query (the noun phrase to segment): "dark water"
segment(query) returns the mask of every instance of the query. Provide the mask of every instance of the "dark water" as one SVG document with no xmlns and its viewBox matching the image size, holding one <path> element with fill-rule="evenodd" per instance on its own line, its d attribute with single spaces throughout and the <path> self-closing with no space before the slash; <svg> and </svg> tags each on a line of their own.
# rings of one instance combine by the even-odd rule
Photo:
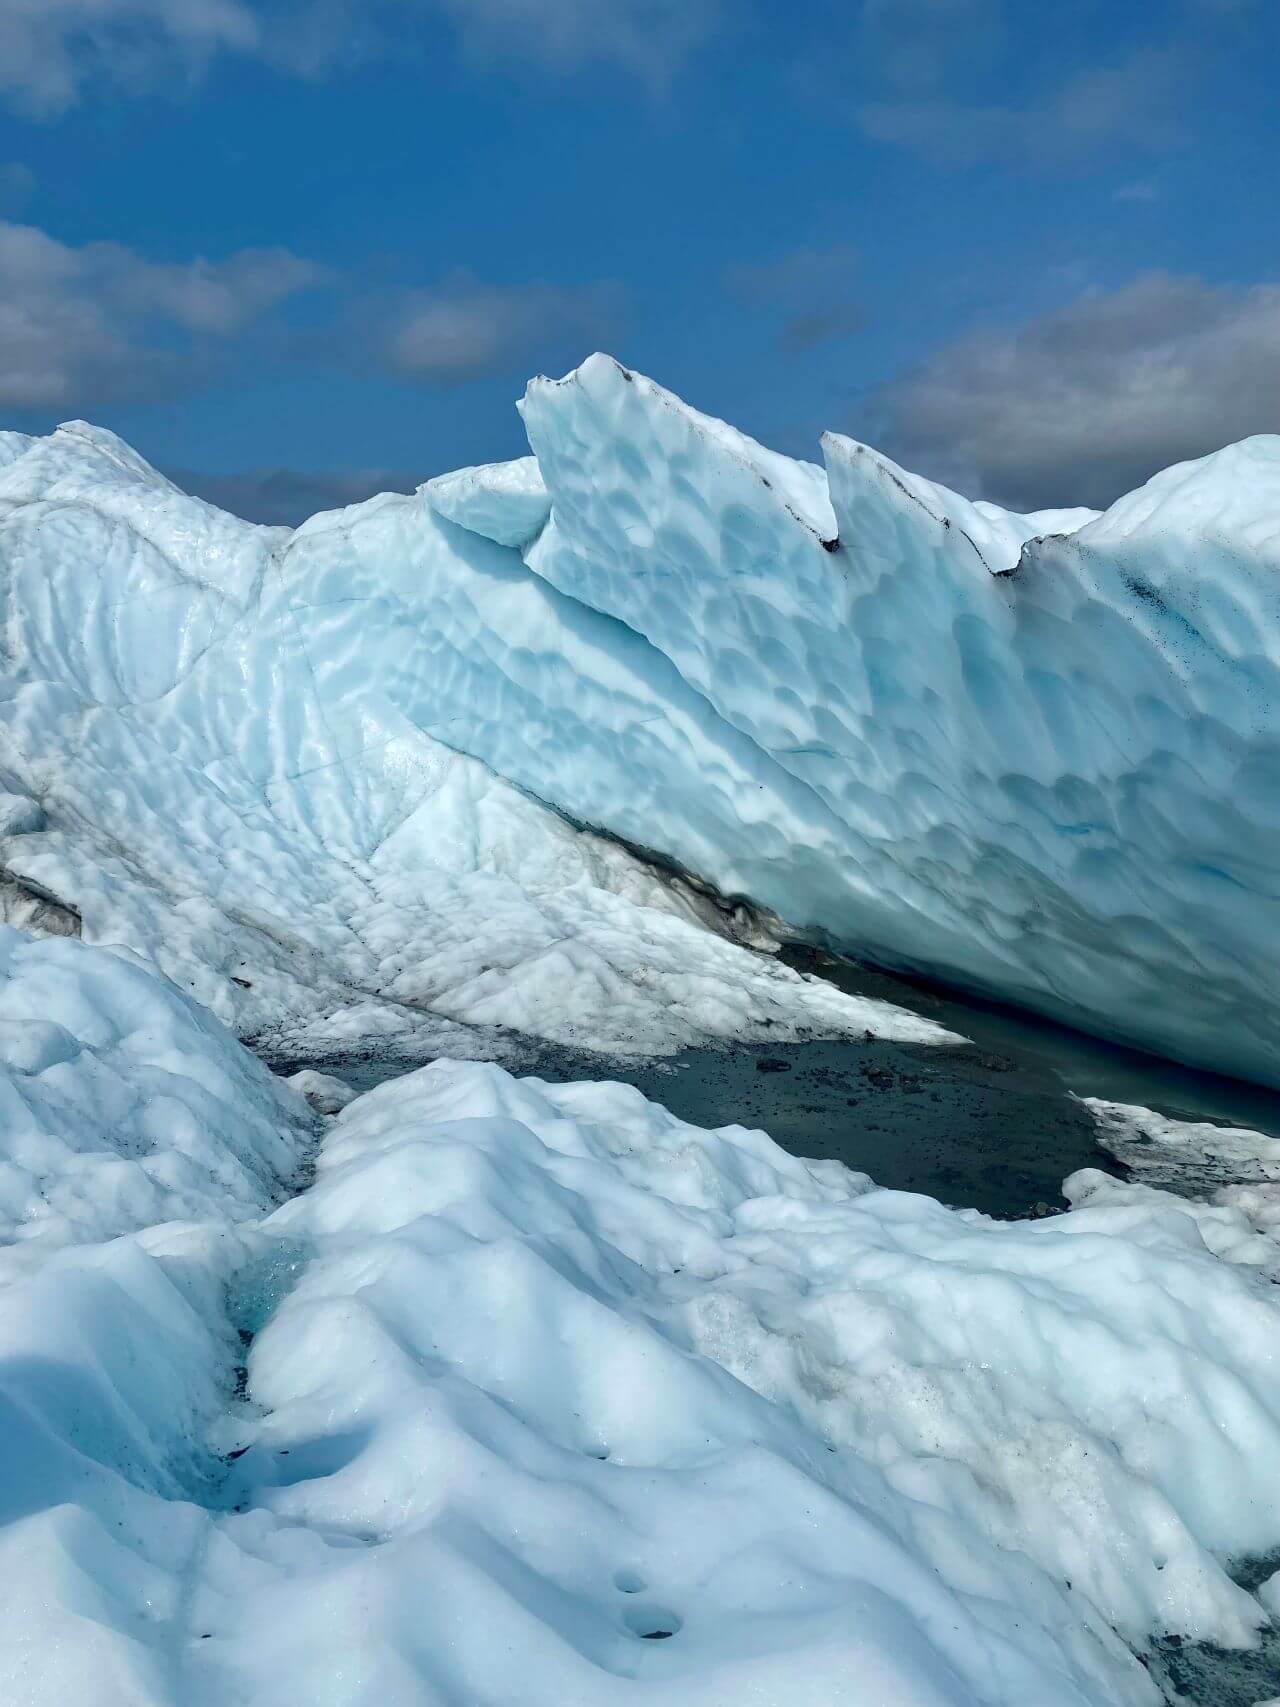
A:
<svg viewBox="0 0 1280 1707">
<path fill-rule="evenodd" d="M 1061 1207 L 1060 1185 L 1068 1173 L 1085 1166 L 1117 1171 L 1117 1164 L 1095 1144 L 1093 1123 L 1048 1072 L 979 1050 L 823 1040 L 804 1043 L 691 1049 L 663 1058 L 608 1058 L 548 1046 L 531 1053 L 518 1069 L 557 1083 L 586 1078 L 622 1079 L 692 1124 L 708 1127 L 736 1124 L 763 1129 L 794 1155 L 838 1161 L 871 1175 L 881 1186 L 924 1193 L 1000 1216 L 1026 1215 L 1038 1204 Z M 401 1061 L 347 1059 L 305 1063 L 333 1072 L 361 1091 L 406 1070 Z"/>
<path fill-rule="evenodd" d="M 1145 1663 L 1171 1704 L 1181 1703 L 1188 1707 L 1262 1707 L 1280 1692 L 1280 1633 L 1268 1628 L 1261 1633 L 1260 1647 L 1253 1650 L 1226 1650 L 1214 1644 L 1181 1642 L 1169 1637 L 1157 1641 Z"/>
<path fill-rule="evenodd" d="M 971 1040 L 969 1047 L 949 1048 L 849 1039 L 770 1045 L 695 1048 L 669 1057 L 611 1057 L 523 1041 L 513 1070 L 557 1081 L 608 1077 L 630 1083 L 683 1119 L 707 1127 L 737 1124 L 763 1128 L 794 1155 L 842 1161 L 890 1188 L 921 1192 L 996 1216 L 1017 1217 L 1062 1207 L 1061 1182 L 1078 1168 L 1095 1167 L 1121 1176 L 1123 1168 L 1095 1143 L 1093 1122 L 1070 1093 L 1139 1104 L 1174 1117 L 1248 1126 L 1280 1136 L 1280 1095 L 1101 1042 L 1061 1026 L 983 1002 L 965 1000 L 812 950 L 791 950 L 786 957 L 798 969 L 824 977 L 850 993 L 879 997 L 922 1015 Z M 361 1091 L 418 1064 L 394 1057 L 347 1057 L 277 1064 L 283 1072 L 305 1065 L 334 1073 Z"/>
<path fill-rule="evenodd" d="M 786 949 L 780 957 L 798 970 L 816 975 L 851 993 L 882 999 L 908 1009 L 970 1039 L 979 1048 L 1008 1056 L 1029 1070 L 1045 1070 L 1067 1092 L 1159 1109 L 1172 1117 L 1242 1126 L 1280 1136 L 1280 1092 L 1188 1067 L 1091 1036 L 1014 1008 L 941 990 L 925 982 L 897 977 L 818 950 Z"/>
</svg>

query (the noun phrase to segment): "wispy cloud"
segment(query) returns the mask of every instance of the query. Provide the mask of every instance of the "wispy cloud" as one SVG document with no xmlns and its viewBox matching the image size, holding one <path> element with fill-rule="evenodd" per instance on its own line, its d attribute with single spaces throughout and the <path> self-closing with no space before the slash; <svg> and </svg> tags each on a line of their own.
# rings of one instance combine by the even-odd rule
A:
<svg viewBox="0 0 1280 1707">
<path fill-rule="evenodd" d="M 1155 152 L 1173 145 L 1181 134 L 1178 120 L 1181 55 L 1172 48 L 1144 49 L 1117 63 L 1082 68 L 1021 104 L 977 104 L 942 98 L 902 99 L 865 103 L 857 114 L 862 129 L 871 139 L 908 148 L 936 165 L 962 167 L 984 162 L 1062 167 L 1094 156 L 1120 143 Z"/>
<path fill-rule="evenodd" d="M 243 0 L 0 0 L 0 93 L 23 110 L 38 116 L 53 116 L 77 102 L 89 81 L 101 76 L 113 83 L 135 83 L 161 75 L 192 76 L 220 51 L 255 52 L 261 42 L 260 20 Z"/>
<path fill-rule="evenodd" d="M 190 86 L 216 56 L 229 54 L 259 58 L 288 74 L 320 78 L 357 62 L 394 54 L 431 53 L 445 39 L 455 39 L 473 60 L 535 67 L 540 75 L 574 72 L 588 65 L 613 63 L 651 85 L 662 85 L 714 32 L 724 17 L 724 0 L 0 0 L 0 98 L 29 116 L 52 119 L 80 101 L 96 83 L 129 88 Z"/>
<path fill-rule="evenodd" d="M 545 69 L 571 71 L 592 63 L 614 63 L 659 86 L 714 33 L 724 18 L 723 0 L 437 0 L 441 10 L 453 21 L 464 48 L 478 58 L 533 63 Z"/>
<path fill-rule="evenodd" d="M 1161 193 L 1158 185 L 1153 180 L 1137 180 L 1121 186 L 1114 192 L 1113 199 L 1119 202 L 1144 203 L 1149 204 L 1161 200 Z"/>
<path fill-rule="evenodd" d="M 859 65 L 886 87 L 905 96 L 921 96 L 971 79 L 975 72 L 997 60 L 1006 45 L 1008 31 L 1002 0 L 863 0 L 855 21 L 856 52 Z"/>
</svg>

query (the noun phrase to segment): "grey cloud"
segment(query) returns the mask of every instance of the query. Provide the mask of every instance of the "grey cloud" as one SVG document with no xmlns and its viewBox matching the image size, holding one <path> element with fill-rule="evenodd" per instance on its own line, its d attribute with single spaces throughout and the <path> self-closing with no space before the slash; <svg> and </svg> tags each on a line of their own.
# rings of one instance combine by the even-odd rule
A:
<svg viewBox="0 0 1280 1707">
<path fill-rule="evenodd" d="M 281 248 L 243 250 L 216 264 L 202 259 L 178 265 L 149 264 L 113 245 L 101 245 L 100 269 L 111 297 L 129 311 L 153 311 L 194 333 L 227 337 L 280 301 L 321 281 L 323 274 L 319 267 Z"/>
<path fill-rule="evenodd" d="M 952 343 L 871 398 L 869 433 L 906 466 L 1020 509 L 1084 502 L 1101 508 L 1167 464 L 1201 455 L 1250 434 L 1280 430 L 1280 284 L 1266 283 L 1246 288 L 1216 287 L 1196 278 L 1151 273 L 1113 291 L 1093 291 L 1069 306 L 1008 331 L 980 331 Z"/>
<path fill-rule="evenodd" d="M 780 328 L 778 341 L 783 349 L 795 351 L 809 349 L 860 330 L 866 321 L 862 311 L 854 302 L 825 308 L 817 308 L 788 316 Z"/>
</svg>

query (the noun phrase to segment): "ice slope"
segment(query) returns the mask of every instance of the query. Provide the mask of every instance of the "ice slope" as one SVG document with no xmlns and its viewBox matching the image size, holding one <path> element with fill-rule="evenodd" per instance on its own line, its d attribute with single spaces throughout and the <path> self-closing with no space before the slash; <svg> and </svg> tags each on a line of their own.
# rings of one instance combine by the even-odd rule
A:
<svg viewBox="0 0 1280 1707">
<path fill-rule="evenodd" d="M 40 803 L 48 827 L 4 841 L 10 917 L 62 902 L 49 928 L 79 913 L 91 938 L 136 943 L 245 1034 L 270 1032 L 280 1046 L 373 1032 L 474 1052 L 455 1027 L 498 1026 L 613 1049 L 885 1024 L 708 937 L 703 925 L 762 941 L 769 923 L 741 910 L 736 920 L 576 826 L 602 830 L 811 935 L 1023 1003 L 1099 1032 L 1224 1070 L 1280 1083 L 1274 967 L 1280 928 L 1275 832 L 1280 822 L 1280 439 L 1258 438 L 1164 473 L 1108 510 L 1014 515 L 936 487 L 850 440 L 828 436 L 825 469 L 781 457 L 599 355 L 562 381 L 535 380 L 521 405 L 534 457 L 439 477 L 419 491 L 316 517 L 294 533 L 250 528 L 180 495 L 109 435 L 78 425 L 18 447 L 0 474 L 0 570 L 5 583 L 0 785 Z"/>
<path fill-rule="evenodd" d="M 134 1149 L 136 1113 L 98 1100 L 103 1060 L 135 1062 L 140 1095 L 164 1072 L 173 1110 L 184 1106 L 216 1174 L 202 1207 L 157 1202 L 192 1218 L 138 1230 L 132 1204 L 104 1195 L 89 1245 L 31 1241 L 0 1275 L 0 1697 L 13 1707 L 279 1707 L 450 1707 L 454 1704 L 854 1707 L 1154 1707 L 1161 1698 L 1143 1657 L 1160 1634 L 1247 1649 L 1270 1624 L 1274 1585 L 1248 1593 L 1222 1567 L 1271 1555 L 1280 1543 L 1280 1490 L 1268 1470 L 1280 1448 L 1280 1293 L 1254 1266 L 1211 1254 L 1195 1218 L 1161 1199 L 1097 1204 L 1042 1222 L 1000 1224 L 784 1154 L 761 1132 L 694 1129 L 620 1084 L 542 1085 L 486 1064 L 440 1061 L 348 1103 L 320 1143 L 316 1184 L 264 1214 L 288 1189 L 264 1135 L 277 1108 L 276 1153 L 296 1162 L 305 1119 L 224 1030 L 143 967 L 84 944 L 6 942 L 26 993 L 79 1048 L 33 1075 L 85 1152 Z M 0 1083 L 28 1085 L 32 1038 L 0 1029 Z M 254 1217 L 232 1177 L 248 1133 L 265 1166 Z M 51 1146 L 50 1190 L 65 1177 Z"/>
<path fill-rule="evenodd" d="M 660 876 L 613 844 L 576 829 L 449 742 L 458 704 L 540 734 L 535 707 L 546 677 L 560 680 L 572 703 L 549 732 L 563 770 L 611 763 L 605 705 L 615 689 L 626 706 L 662 703 L 641 667 L 610 644 L 617 626 L 551 593 L 511 553 L 441 520 L 424 498 L 390 498 L 314 520 L 297 533 L 252 527 L 181 494 L 110 434 L 76 423 L 22 447 L 0 474 L 4 674 L 0 681 L 0 784 L 13 804 L 0 821 L 0 906 L 13 922 L 133 946 L 240 1031 L 283 1055 L 374 1044 L 469 1053 L 501 1048 L 504 1030 L 609 1050 L 667 1049 L 724 1036 L 789 1036 L 874 1029 L 926 1040 L 943 1034 L 882 1004 L 858 1003 L 739 946 L 736 938 L 767 940 L 760 925 Z M 572 692 L 575 647 L 592 684 Z M 511 637 L 523 631 L 528 652 L 512 654 Z"/>
</svg>

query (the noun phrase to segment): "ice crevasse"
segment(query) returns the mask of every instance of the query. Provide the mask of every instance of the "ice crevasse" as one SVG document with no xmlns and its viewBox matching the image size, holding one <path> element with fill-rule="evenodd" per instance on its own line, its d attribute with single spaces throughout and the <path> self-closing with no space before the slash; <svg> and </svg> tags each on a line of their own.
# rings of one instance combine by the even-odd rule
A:
<svg viewBox="0 0 1280 1707">
<path fill-rule="evenodd" d="M 1275 955 L 1280 929 L 1275 833 L 1280 824 L 1280 439 L 1260 437 L 1163 473 L 1107 510 L 1013 515 L 913 477 L 867 446 L 828 435 L 824 468 L 780 457 L 601 355 L 559 381 L 534 380 L 521 406 L 532 457 L 438 477 L 418 492 L 315 517 L 295 532 L 251 528 L 179 494 L 109 434 L 78 425 L 0 449 L 0 566 L 5 576 L 2 782 L 21 804 L 0 855 L 25 907 L 55 902 L 97 940 L 134 941 L 245 1034 L 306 1009 L 309 1025 L 390 1029 L 427 1010 L 444 1026 L 493 1024 L 609 1047 L 878 1024 L 795 978 L 702 929 L 717 909 L 663 882 L 615 841 L 652 852 L 727 897 L 745 897 L 787 929 L 1008 998 L 1103 1033 L 1220 1069 L 1280 1082 Z"/>
</svg>

